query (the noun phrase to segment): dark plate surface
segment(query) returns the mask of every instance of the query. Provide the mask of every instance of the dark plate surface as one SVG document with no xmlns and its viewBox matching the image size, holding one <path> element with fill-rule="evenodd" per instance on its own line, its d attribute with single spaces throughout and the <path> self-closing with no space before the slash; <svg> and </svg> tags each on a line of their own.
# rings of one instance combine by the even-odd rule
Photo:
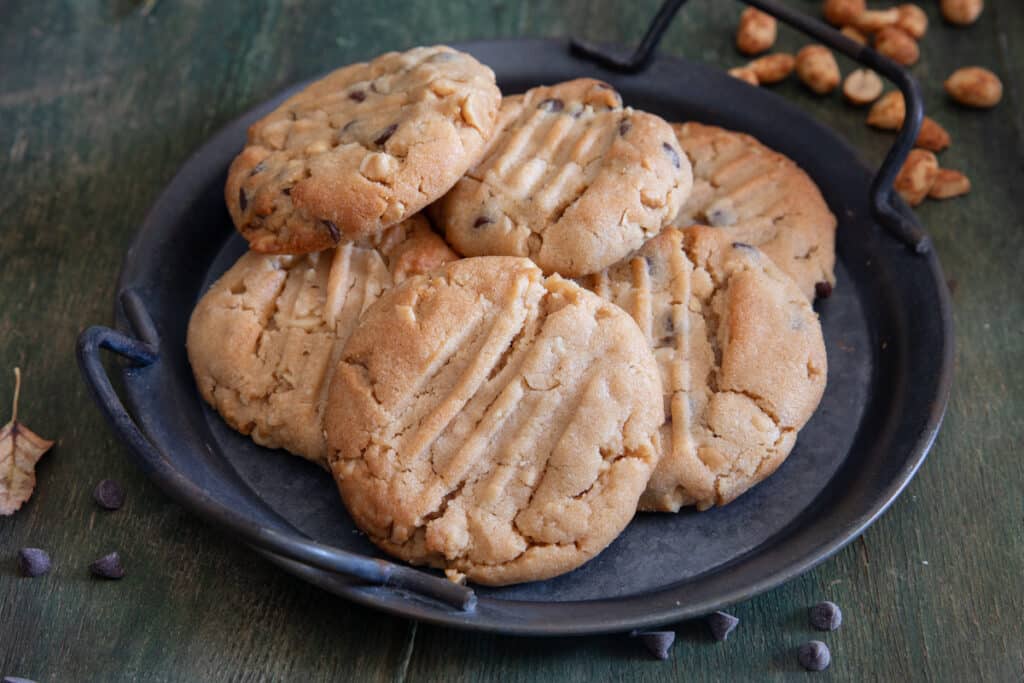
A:
<svg viewBox="0 0 1024 683">
<path fill-rule="evenodd" d="M 615 75 L 569 55 L 565 42 L 515 39 L 460 45 L 493 68 L 505 93 L 580 76 L 602 77 L 619 89 L 628 105 L 655 112 L 670 120 L 698 120 L 749 132 L 797 161 L 816 180 L 839 221 L 837 283 L 833 297 L 818 303 L 828 351 L 829 381 L 823 401 L 786 462 L 774 476 L 731 505 L 703 513 L 641 514 L 604 553 L 577 571 L 550 581 L 496 589 L 480 588 L 477 610 L 464 612 L 388 588 L 369 586 L 272 556 L 282 567 L 341 596 L 397 613 L 444 624 L 511 633 L 554 635 L 619 631 L 693 617 L 769 589 L 813 567 L 852 540 L 887 508 L 920 466 L 936 434 L 948 398 L 953 340 L 946 285 L 935 255 L 918 256 L 885 234 L 871 217 L 867 193 L 873 174 L 841 139 L 775 94 L 747 86 L 711 68 L 677 59 L 659 58 L 642 75 Z M 285 532 L 299 531 L 319 541 L 369 555 L 382 556 L 352 525 L 327 474 L 303 460 L 261 448 L 227 428 L 202 402 L 195 387 L 184 349 L 185 328 L 196 299 L 245 249 L 225 210 L 222 191 L 227 165 L 244 144 L 246 126 L 279 103 L 285 93 L 235 121 L 211 139 L 183 167 L 154 206 L 125 258 L 118 289 L 139 292 L 162 338 L 159 361 L 147 367 L 122 372 L 126 403 L 147 436 L 181 473 L 256 523 Z M 122 310 L 117 310 L 117 327 L 131 331 Z"/>
</svg>

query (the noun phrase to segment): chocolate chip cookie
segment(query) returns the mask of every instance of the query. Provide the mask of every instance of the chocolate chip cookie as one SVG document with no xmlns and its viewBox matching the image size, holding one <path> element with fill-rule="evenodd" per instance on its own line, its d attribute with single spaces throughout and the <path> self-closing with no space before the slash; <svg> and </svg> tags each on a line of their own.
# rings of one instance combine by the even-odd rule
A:
<svg viewBox="0 0 1024 683">
<path fill-rule="evenodd" d="M 623 107 L 620 95 L 603 81 L 583 79 L 533 89 L 520 96 L 505 97 L 500 114 L 498 130 L 484 157 L 439 203 L 436 214 L 450 244 L 465 256 L 492 255 L 528 256 L 547 273 L 576 277 L 595 272 L 619 260 L 661 230 L 675 216 L 689 192 L 692 181 L 690 164 L 678 145 L 671 127 L 657 116 Z"/>
<path fill-rule="evenodd" d="M 765 253 L 785 272 L 793 278 L 808 299 L 813 301 L 816 292 L 830 292 L 834 284 L 835 242 L 836 220 L 814 182 L 792 160 L 770 149 L 751 136 L 717 127 L 692 122 L 673 125 L 680 145 L 692 163 L 694 178 L 693 190 L 673 224 L 679 227 L 703 224 L 721 229 L 732 240 L 754 245 Z"/>
<path fill-rule="evenodd" d="M 346 506 L 358 526 L 384 551 L 410 562 L 445 568 L 451 578 L 496 585 L 544 579 L 575 569 L 605 548 L 628 524 L 658 458 L 653 442 L 662 419 L 658 367 L 636 323 L 622 310 L 558 275 L 547 278 L 527 258 L 480 257 L 460 260 L 389 290 L 368 310 L 347 343 L 331 385 L 325 418 L 330 463 Z"/>
<path fill-rule="evenodd" d="M 256 252 L 302 254 L 332 247 L 344 239 L 366 238 L 409 217 L 444 194 L 479 158 L 493 132 L 501 99 L 492 71 L 468 55 L 440 45 L 384 54 L 370 62 L 346 66 L 315 82 L 250 127 L 247 145 L 231 166 L 224 194 L 234 223 Z"/>
<path fill-rule="evenodd" d="M 232 427 L 264 446 L 283 449 L 324 465 L 326 450 L 322 427 L 323 403 L 343 344 L 356 326 L 361 313 L 393 284 L 457 258 L 422 216 L 414 216 L 366 243 L 345 243 L 334 249 L 302 256 L 245 253 L 202 297 L 192 313 L 187 336 L 188 353 L 200 393 Z"/>
<path fill-rule="evenodd" d="M 664 392 L 664 419 L 660 431 L 661 460 L 640 502 L 641 510 L 674 511 L 691 504 L 701 509 L 726 504 L 774 472 L 791 451 L 799 431 L 816 408 L 826 385 L 827 362 L 820 323 L 806 298 L 788 276 L 757 248 L 730 239 L 726 231 L 697 225 L 685 230 L 669 228 L 628 258 L 583 283 L 630 313 L 639 325 L 659 364 Z"/>
</svg>

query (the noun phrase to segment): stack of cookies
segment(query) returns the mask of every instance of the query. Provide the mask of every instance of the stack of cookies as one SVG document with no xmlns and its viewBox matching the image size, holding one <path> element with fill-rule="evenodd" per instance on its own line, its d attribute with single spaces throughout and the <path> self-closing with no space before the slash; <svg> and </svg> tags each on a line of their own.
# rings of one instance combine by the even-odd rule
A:
<svg viewBox="0 0 1024 683">
<path fill-rule="evenodd" d="M 335 71 L 288 100 L 250 128 L 247 143 L 230 168 L 225 193 L 232 220 L 251 247 L 199 300 L 188 328 L 188 351 L 200 392 L 230 426 L 267 447 L 285 449 L 331 471 L 350 516 L 376 545 L 397 558 L 444 569 L 451 579 L 496 585 L 544 579 L 570 571 L 602 552 L 640 510 L 668 512 L 726 504 L 772 473 L 787 456 L 822 395 L 826 380 L 826 351 L 812 299 L 832 292 L 835 220 L 814 184 L 794 163 L 745 135 L 694 123 L 675 125 L 631 107 L 606 83 L 584 78 L 502 97 L 491 70 L 468 55 L 443 46 L 389 54 Z"/>
</svg>

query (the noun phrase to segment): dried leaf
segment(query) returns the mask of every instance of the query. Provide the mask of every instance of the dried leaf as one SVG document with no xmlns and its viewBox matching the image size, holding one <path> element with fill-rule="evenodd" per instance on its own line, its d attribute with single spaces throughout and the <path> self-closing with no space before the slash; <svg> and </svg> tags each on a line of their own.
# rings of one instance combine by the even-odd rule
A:
<svg viewBox="0 0 1024 683">
<path fill-rule="evenodd" d="M 21 380 L 20 369 L 15 368 L 15 386 L 11 420 L 0 431 L 0 515 L 8 516 L 14 513 L 30 498 L 36 483 L 35 466 L 38 461 L 52 446 L 54 442 L 42 438 L 17 421 L 17 411 Z"/>
</svg>

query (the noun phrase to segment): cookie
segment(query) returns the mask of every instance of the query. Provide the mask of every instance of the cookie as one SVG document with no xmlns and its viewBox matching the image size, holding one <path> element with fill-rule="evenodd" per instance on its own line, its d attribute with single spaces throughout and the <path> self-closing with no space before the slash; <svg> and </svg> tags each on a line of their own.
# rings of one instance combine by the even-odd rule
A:
<svg viewBox="0 0 1024 683">
<path fill-rule="evenodd" d="M 529 257 L 546 272 L 576 277 L 595 272 L 619 260 L 661 230 L 678 212 L 692 184 L 690 164 L 680 151 L 671 127 L 659 117 L 623 107 L 620 95 L 601 80 L 579 79 L 504 98 L 499 119 L 498 130 L 484 157 L 439 203 L 436 215 L 449 243 L 464 256 L 497 255 Z"/>
<path fill-rule="evenodd" d="M 774 472 L 791 451 L 799 432 L 816 408 L 826 386 L 827 362 L 820 323 L 806 298 L 792 280 L 756 247 L 730 240 L 726 231 L 697 225 L 685 230 L 669 228 L 624 261 L 584 281 L 588 287 L 630 313 L 640 326 L 658 362 L 664 391 L 664 419 L 660 431 L 661 460 L 639 504 L 643 511 L 675 511 L 692 504 L 701 509 L 726 504 Z"/>
<path fill-rule="evenodd" d="M 281 448 L 324 465 L 326 450 L 322 426 L 323 404 L 342 346 L 355 327 L 361 313 L 391 285 L 457 257 L 421 216 L 414 216 L 365 244 L 345 243 L 332 250 L 302 256 L 268 255 L 249 251 L 212 286 L 195 307 L 188 327 L 187 348 L 199 391 L 232 428 L 271 448 Z"/>
<path fill-rule="evenodd" d="M 415 277 L 386 293 L 371 307 L 347 343 L 330 389 L 325 418 L 330 463 L 346 506 L 358 526 L 384 551 L 410 562 L 444 568 L 452 579 L 495 585 L 543 579 L 575 569 L 605 548 L 629 522 L 657 460 L 653 441 L 662 420 L 657 364 L 636 324 L 624 311 L 558 275 L 547 278 L 527 258 L 479 257 L 454 262 L 428 275 Z"/>
<path fill-rule="evenodd" d="M 713 126 L 690 122 L 682 124 L 673 124 L 679 143 L 692 163 L 694 178 L 693 190 L 673 224 L 679 227 L 702 224 L 722 229 L 730 239 L 757 246 L 794 280 L 808 299 L 813 301 L 816 291 L 830 291 L 835 282 L 834 272 L 836 220 L 816 185 L 795 162 L 765 146 L 752 136 Z"/>
<path fill-rule="evenodd" d="M 248 129 L 248 144 L 231 165 L 224 193 L 232 219 L 253 250 L 268 253 L 303 254 L 331 247 L 343 239 L 367 238 L 415 214 L 446 192 L 479 158 L 493 132 L 501 99 L 492 71 L 467 54 L 441 46 L 385 54 L 369 62 L 347 66 L 308 86 Z"/>
</svg>

